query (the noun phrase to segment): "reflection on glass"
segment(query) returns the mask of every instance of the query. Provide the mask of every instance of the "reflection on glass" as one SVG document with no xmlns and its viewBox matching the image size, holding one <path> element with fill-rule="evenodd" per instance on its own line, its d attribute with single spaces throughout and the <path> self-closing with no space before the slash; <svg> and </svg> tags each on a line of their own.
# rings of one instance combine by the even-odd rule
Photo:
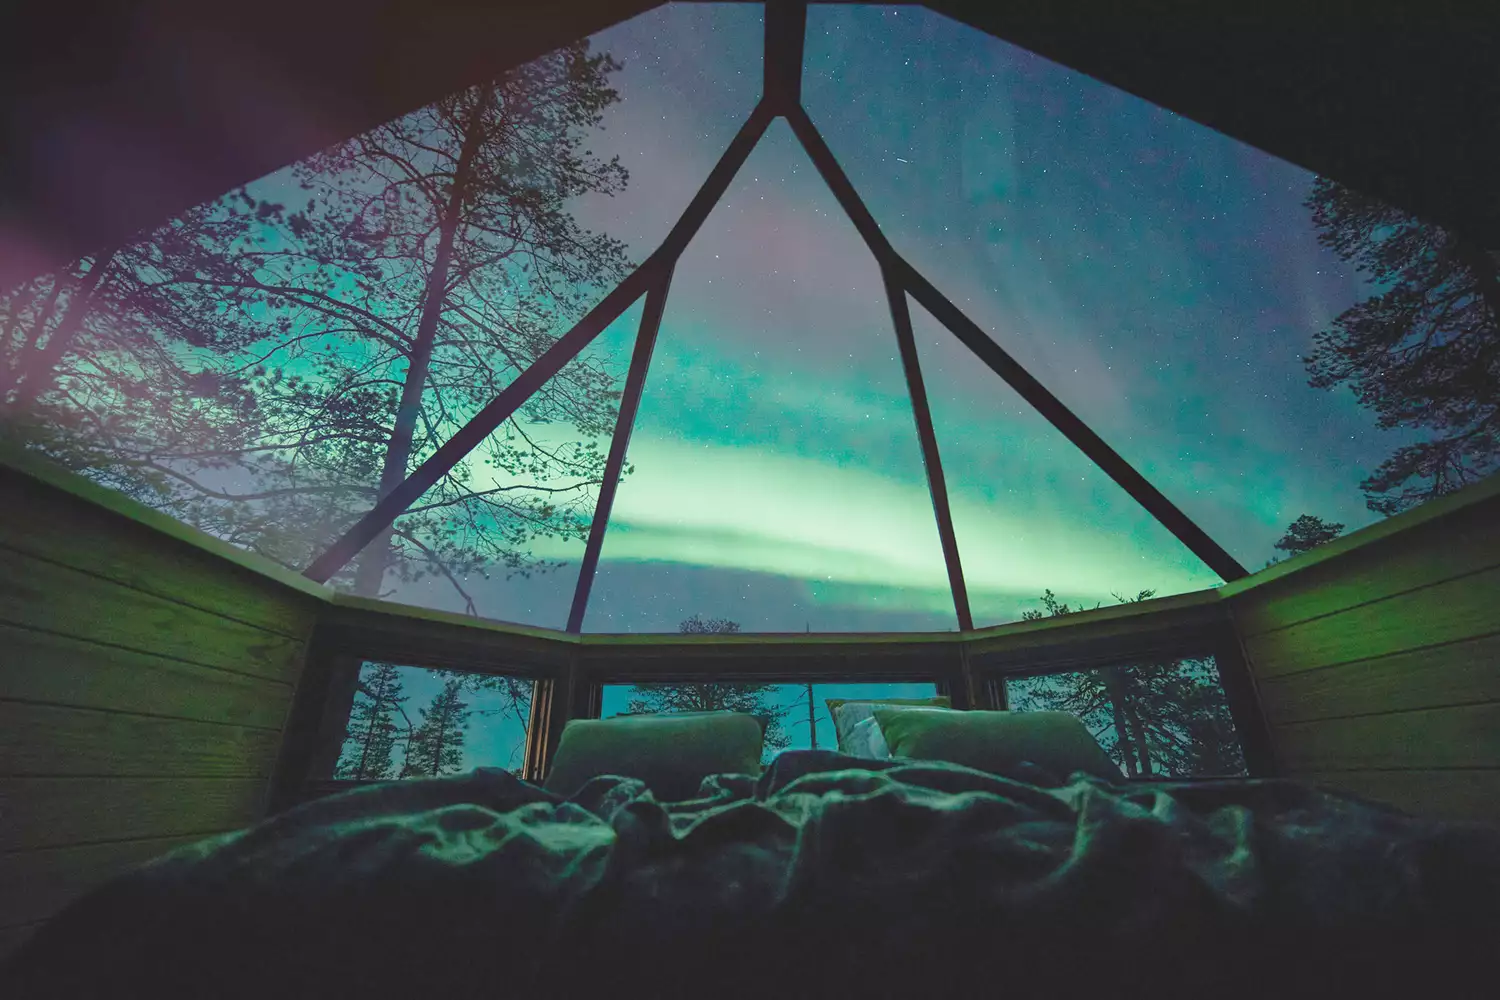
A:
<svg viewBox="0 0 1500 1000">
<path fill-rule="evenodd" d="M 766 134 L 678 265 L 628 455 L 633 470 L 620 485 L 584 627 L 595 632 L 672 631 L 680 620 L 700 611 L 732 618 L 749 632 L 953 629 L 956 622 L 914 423 L 878 267 L 783 122 L 777 121 Z"/>
<path fill-rule="evenodd" d="M 1246 770 L 1241 746 L 1235 730 L 1213 656 L 1127 664 L 1090 670 L 1005 679 L 1004 684 L 1011 711 L 1060 710 L 1078 716 L 1127 777 L 1244 776 Z"/>
<path fill-rule="evenodd" d="M 384 662 L 367 662 L 361 665 L 359 684 L 334 777 L 339 779 L 369 781 L 458 774 L 479 767 L 503 768 L 519 774 L 523 764 L 533 681 L 527 678 L 405 666 Z"/>
<path fill-rule="evenodd" d="M 931 698 L 937 694 L 934 682 L 819 683 L 729 682 L 686 682 L 603 685 L 600 717 L 606 718 L 626 714 L 729 710 L 749 713 L 762 719 L 765 726 L 763 760 L 767 762 L 784 750 L 838 749 L 836 731 L 825 701 L 829 699 L 853 700 L 890 698 L 903 699 Z"/>
<path fill-rule="evenodd" d="M 1497 387 L 1484 345 L 1500 343 L 1500 314 L 1494 257 L 1452 235 L 1088 77 L 921 7 L 826 4 L 810 8 L 804 103 L 894 246 L 1208 533 L 1253 571 L 1277 555 L 1272 543 L 1304 513 L 1352 528 L 1478 478 L 1500 464 L 1500 437 L 1492 433 Z M 1046 474 L 1022 463 L 1001 488 Z"/>
</svg>

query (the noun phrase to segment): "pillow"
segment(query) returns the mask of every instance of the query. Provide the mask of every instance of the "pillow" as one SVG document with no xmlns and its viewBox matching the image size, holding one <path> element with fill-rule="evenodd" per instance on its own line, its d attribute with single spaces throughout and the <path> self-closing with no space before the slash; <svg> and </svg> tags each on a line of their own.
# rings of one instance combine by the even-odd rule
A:
<svg viewBox="0 0 1500 1000">
<path fill-rule="evenodd" d="M 888 759 L 892 755 L 876 720 L 873 715 L 856 723 L 850 732 L 849 746 L 840 748 L 843 752 L 856 757 L 870 759 Z"/>
<path fill-rule="evenodd" d="M 872 715 L 856 723 L 850 731 L 849 737 L 850 745 L 844 752 L 856 757 L 872 759 L 890 759 L 892 754 L 877 719 Z M 908 706 L 909 711 L 940 712 L 951 712 L 951 708 L 940 706 L 915 706 Z M 850 708 L 846 707 L 842 710 L 847 712 Z"/>
<path fill-rule="evenodd" d="M 895 705 L 913 707 L 921 706 L 947 709 L 951 707 L 951 699 L 947 696 L 936 696 L 931 698 L 907 699 L 827 699 L 825 703 L 834 723 L 839 751 L 851 754 L 851 733 L 855 725 L 864 719 L 871 718 L 873 707 L 879 705 Z"/>
<path fill-rule="evenodd" d="M 1122 773 L 1078 718 L 1066 712 L 957 711 L 936 712 L 876 706 L 873 712 L 893 756 L 948 761 L 986 771 L 1004 772 L 1026 760 L 1065 777 L 1079 771 L 1117 782 Z"/>
<path fill-rule="evenodd" d="M 567 722 L 544 785 L 547 790 L 567 797 L 577 792 L 588 780 L 603 773 L 641 779 L 660 801 L 679 801 L 695 797 L 704 776 L 722 773 L 759 774 L 763 740 L 761 723 L 751 715 L 731 712 L 643 715 L 598 719 L 577 719 Z"/>
<path fill-rule="evenodd" d="M 659 718 L 668 715 L 675 719 L 696 716 L 730 714 L 734 710 L 726 709 L 679 712 L 645 711 L 637 712 L 621 712 L 617 713 L 609 718 L 635 718 L 650 717 Z M 759 723 L 763 738 L 768 729 L 772 716 L 765 713 L 740 713 L 749 715 Z"/>
</svg>

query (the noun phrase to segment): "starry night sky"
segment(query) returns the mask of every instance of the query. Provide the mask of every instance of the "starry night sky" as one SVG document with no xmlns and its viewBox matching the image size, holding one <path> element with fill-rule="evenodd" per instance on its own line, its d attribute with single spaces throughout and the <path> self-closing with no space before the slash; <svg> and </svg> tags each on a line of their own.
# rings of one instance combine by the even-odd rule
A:
<svg viewBox="0 0 1500 1000">
<path fill-rule="evenodd" d="M 816 4 L 810 11 L 803 102 L 897 250 L 1249 569 L 1263 567 L 1286 524 L 1304 512 L 1357 527 L 1371 521 L 1357 484 L 1403 438 L 1379 430 L 1348 394 L 1309 389 L 1300 359 L 1315 332 L 1370 290 L 1316 242 L 1303 204 L 1312 175 L 1179 117 L 923 9 Z M 585 627 L 589 631 L 670 631 L 694 613 L 737 620 L 746 631 L 953 629 L 956 625 L 908 400 L 876 265 L 782 121 L 775 123 L 679 263 L 610 528 Z M 977 625 L 1013 620 L 1046 588 L 1088 605 L 1150 588 L 1163 595 L 1216 585 L 1216 577 L 914 304 L 917 335 Z M 593 38 L 626 65 L 616 79 L 622 98 L 589 146 L 620 157 L 632 173 L 626 192 L 577 202 L 579 221 L 625 240 L 638 261 L 664 236 L 760 95 L 761 11 L 755 4 L 662 7 Z M 536 553 L 570 562 L 565 570 L 526 580 L 471 582 L 485 616 L 559 628 L 565 619 L 583 543 L 545 542 Z M 617 321 L 594 348 L 624 376 L 639 307 Z M 437 583 L 404 588 L 395 599 L 450 607 L 453 600 Z"/>
</svg>

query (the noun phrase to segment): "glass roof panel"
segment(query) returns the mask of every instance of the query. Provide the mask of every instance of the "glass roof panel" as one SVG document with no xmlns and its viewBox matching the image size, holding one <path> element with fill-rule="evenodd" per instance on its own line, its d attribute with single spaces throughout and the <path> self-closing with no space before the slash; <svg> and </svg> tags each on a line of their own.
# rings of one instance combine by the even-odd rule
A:
<svg viewBox="0 0 1500 1000">
<path fill-rule="evenodd" d="M 661 242 L 760 98 L 762 86 L 763 6 L 757 3 L 669 3 L 592 36 L 594 49 L 611 53 L 623 66 L 612 78 L 620 100 L 605 111 L 601 129 L 591 136 L 588 147 L 601 156 L 617 156 L 630 175 L 625 191 L 617 194 L 583 193 L 571 205 L 584 226 L 611 234 L 629 244 L 634 259 L 642 259 Z"/>
<path fill-rule="evenodd" d="M 1360 484 L 1417 432 L 1383 429 L 1346 387 L 1312 388 L 1304 358 L 1337 316 L 1375 291 L 1351 265 L 1323 245 L 1306 202 L 1314 176 L 1184 118 L 918 6 L 815 5 L 810 10 L 803 102 L 895 247 L 1188 515 L 1253 572 L 1276 554 L 1271 544 L 1302 513 L 1356 528 L 1376 518 Z"/>
<path fill-rule="evenodd" d="M 762 7 L 757 4 L 668 4 L 593 36 L 590 50 L 553 53 L 491 85 L 459 93 L 196 208 L 152 232 L 0 294 L 0 434 L 241 546 L 300 569 L 370 506 L 382 482 L 412 469 L 657 245 L 760 95 Z M 1470 348 L 1495 332 L 1492 259 L 1449 236 L 1175 115 L 922 8 L 827 4 L 810 9 L 804 101 L 895 247 L 1248 569 L 1260 569 L 1291 521 L 1306 513 L 1353 528 L 1496 467 L 1493 384 Z M 693 613 L 734 618 L 746 631 L 953 628 L 952 606 L 884 297 L 874 262 L 779 121 L 680 265 L 586 624 L 592 631 L 669 631 Z M 1216 579 L 991 375 L 968 359 L 915 308 L 973 602 L 979 622 L 1006 620 L 1042 586 L 1075 601 L 1108 599 L 1102 589 L 1185 591 Z M 379 589 L 398 599 L 537 624 L 563 623 L 639 310 L 631 312 L 401 521 L 413 576 L 389 575 Z M 1424 371 L 1366 366 L 1357 399 L 1321 331 L 1392 332 L 1353 306 L 1417 278 L 1424 321 L 1393 339 Z M 1086 561 L 1016 550 L 1016 531 L 1068 553 L 1093 538 Z M 402 400 L 409 380 L 429 362 L 422 391 Z M 496 516 L 496 496 L 525 499 Z M 411 417 L 409 449 L 394 429 Z"/>
<path fill-rule="evenodd" d="M 672 631 L 693 614 L 733 620 L 746 632 L 952 629 L 956 623 L 913 420 L 879 272 L 872 257 L 781 120 L 771 127 L 678 265 L 628 455 L 630 470 L 619 488 L 584 626 L 594 632 Z"/>
<path fill-rule="evenodd" d="M 1146 589 L 1161 597 L 1215 586 L 1223 582 L 1133 499 L 922 308 L 912 302 L 913 329 L 942 463 L 974 624 L 979 627 L 1018 620 L 1048 590 L 1075 608 L 1115 603 L 1117 595 L 1133 598 Z"/>
<path fill-rule="evenodd" d="M 387 548 L 386 571 L 376 584 L 372 566 L 384 540 L 377 539 L 330 582 L 342 589 L 404 603 L 561 630 L 565 628 L 619 410 L 619 387 L 623 385 L 643 307 L 640 300 L 611 325 L 577 359 L 544 384 L 511 419 L 505 422 L 396 520 Z M 475 399 L 453 414 L 456 423 L 465 422 L 486 400 Z M 424 447 L 415 460 L 423 460 L 436 446 Z"/>
<path fill-rule="evenodd" d="M 684 5 L 659 8 L 519 68 L 492 84 L 455 94 L 198 207 L 142 238 L 0 295 L 0 429 L 10 438 L 237 544 L 300 570 L 373 504 L 387 467 L 402 477 L 507 384 L 656 245 L 759 97 L 762 20 L 758 5 Z M 447 573 L 463 576 L 480 560 L 503 571 L 507 563 L 573 559 L 574 544 L 539 539 L 569 534 L 592 515 L 594 489 L 555 467 L 549 479 L 508 442 L 509 476 L 531 477 L 531 500 L 562 484 L 564 500 L 546 509 L 533 504 L 535 546 L 497 528 L 484 502 L 445 495 L 447 519 L 422 541 L 445 544 L 424 584 L 387 580 L 398 599 L 453 607 Z M 597 369 L 545 403 L 533 402 L 504 433 L 542 433 L 551 448 L 596 443 L 600 424 L 612 422 L 625 369 L 606 344 L 589 355 Z M 521 589 L 484 582 L 483 614 L 561 624 L 535 578 Z M 427 364 L 423 391 L 405 402 L 414 427 L 409 448 L 395 434 L 406 386 Z M 468 462 L 463 489 L 480 483 L 501 439 L 496 435 Z M 463 198 L 450 197 L 461 175 Z"/>
</svg>

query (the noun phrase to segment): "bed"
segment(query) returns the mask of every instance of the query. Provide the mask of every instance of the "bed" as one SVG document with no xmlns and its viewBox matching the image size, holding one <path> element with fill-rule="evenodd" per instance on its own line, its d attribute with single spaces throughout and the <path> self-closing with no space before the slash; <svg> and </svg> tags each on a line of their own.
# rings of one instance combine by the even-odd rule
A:
<svg viewBox="0 0 1500 1000">
<path fill-rule="evenodd" d="M 1420 820 L 1359 800 L 1280 780 L 1115 783 L 1078 773 L 1066 780 L 1028 763 L 998 774 L 938 761 L 864 760 L 825 750 L 783 752 L 762 775 L 713 774 L 685 801 L 659 802 L 638 779 L 599 775 L 566 798 L 494 769 L 453 777 L 379 784 L 307 803 L 252 828 L 185 847 L 84 897 L 43 928 L 0 974 L 5 996 L 683 997 L 1042 997 L 1396 995 L 1485 981 L 1500 932 L 1500 828 Z"/>
</svg>

